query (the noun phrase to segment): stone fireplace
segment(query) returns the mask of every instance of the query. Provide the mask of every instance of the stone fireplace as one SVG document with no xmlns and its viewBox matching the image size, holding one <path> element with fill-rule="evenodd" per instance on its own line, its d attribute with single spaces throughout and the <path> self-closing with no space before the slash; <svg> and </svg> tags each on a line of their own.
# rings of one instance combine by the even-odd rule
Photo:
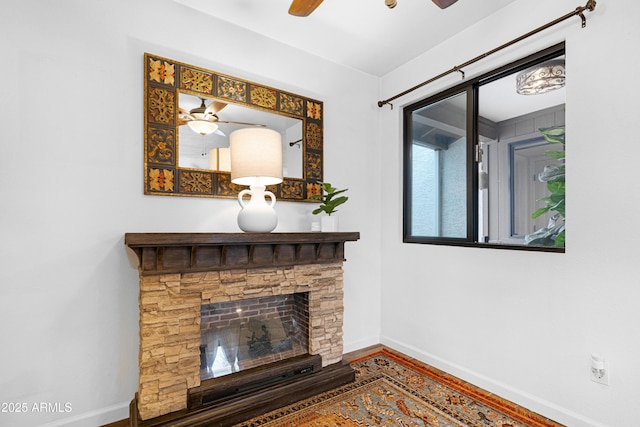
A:
<svg viewBox="0 0 640 427">
<path fill-rule="evenodd" d="M 321 358 L 321 367 L 312 369 L 303 363 L 293 369 L 298 373 L 338 366 L 342 360 L 343 280 L 344 242 L 358 240 L 359 233 L 126 233 L 124 242 L 137 256 L 140 279 L 140 338 L 138 391 L 132 405 L 132 425 L 144 425 L 144 421 L 195 411 L 201 419 L 207 411 L 216 412 L 202 402 L 208 402 L 207 393 L 217 394 L 222 389 L 240 389 L 235 385 L 221 385 L 220 378 L 210 379 L 202 372 L 208 356 L 212 358 L 214 341 L 216 346 L 228 332 L 215 333 L 221 326 L 210 321 L 208 314 L 238 306 L 247 301 L 261 301 L 266 307 L 278 300 L 297 298 L 305 301 L 308 319 L 293 321 L 305 330 L 307 349 L 293 353 L 271 356 L 254 367 L 248 357 L 243 357 L 247 374 L 251 378 L 258 374 L 264 383 L 266 366 L 279 359 L 289 357 L 295 361 L 302 353 Z M 276 322 L 266 314 L 255 321 L 227 312 L 225 318 L 234 319 L 233 328 L 244 328 L 242 335 L 234 331 L 232 336 L 246 338 L 251 322 L 268 330 L 268 336 L 276 335 L 270 347 L 282 345 L 291 331 L 287 323 Z M 261 340 L 260 330 L 254 327 L 254 344 Z M 280 389 L 287 389 L 290 379 L 284 382 Z M 295 396 L 303 396 L 302 390 L 295 390 Z M 225 395 L 224 401 L 232 401 L 234 397 Z M 345 375 L 340 373 L 338 381 L 344 381 Z M 272 387 L 270 393 L 277 393 L 277 387 Z M 247 415 L 252 413 L 246 408 L 242 412 Z M 243 400 L 252 401 L 244 395 Z"/>
</svg>

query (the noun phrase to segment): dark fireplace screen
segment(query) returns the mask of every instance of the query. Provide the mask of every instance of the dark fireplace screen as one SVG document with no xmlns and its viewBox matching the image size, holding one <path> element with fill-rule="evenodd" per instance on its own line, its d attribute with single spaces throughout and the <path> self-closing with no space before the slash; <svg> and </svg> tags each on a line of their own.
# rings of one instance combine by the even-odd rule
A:
<svg viewBox="0 0 640 427">
<path fill-rule="evenodd" d="M 256 298 L 230 302 L 208 304 L 201 307 L 201 341 L 200 350 L 201 356 L 200 371 L 201 380 L 222 376 L 257 366 L 308 353 L 308 334 L 309 326 L 308 293 L 295 294 Z"/>
</svg>

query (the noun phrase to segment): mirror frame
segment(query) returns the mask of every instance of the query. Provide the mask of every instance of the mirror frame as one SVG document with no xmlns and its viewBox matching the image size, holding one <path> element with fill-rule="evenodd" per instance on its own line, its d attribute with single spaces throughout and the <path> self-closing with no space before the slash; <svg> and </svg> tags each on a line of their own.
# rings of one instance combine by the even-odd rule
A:
<svg viewBox="0 0 640 427">
<path fill-rule="evenodd" d="M 323 102 L 285 91 L 151 54 L 144 53 L 144 194 L 153 195 L 225 198 L 234 198 L 246 187 L 231 183 L 230 172 L 178 167 L 178 93 L 182 92 L 235 104 L 301 119 L 303 127 L 302 160 L 303 178 L 285 178 L 281 184 L 267 187 L 282 201 L 318 201 L 309 199 L 313 194 L 320 194 L 319 182 L 323 182 Z"/>
</svg>

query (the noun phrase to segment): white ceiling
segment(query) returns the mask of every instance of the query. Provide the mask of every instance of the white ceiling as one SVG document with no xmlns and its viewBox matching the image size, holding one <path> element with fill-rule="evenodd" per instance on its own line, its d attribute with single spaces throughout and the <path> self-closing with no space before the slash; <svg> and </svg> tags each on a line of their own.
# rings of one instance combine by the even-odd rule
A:
<svg viewBox="0 0 640 427">
<path fill-rule="evenodd" d="M 291 0 L 173 0 L 178 3 L 337 63 L 377 76 L 382 76 L 516 0 L 460 0 L 446 9 L 440 9 L 430 0 L 398 0 L 395 8 L 389 9 L 383 0 L 325 0 L 309 17 L 295 17 L 287 14 Z M 483 87 L 483 97 L 492 101 L 483 103 L 483 116 L 496 122 L 559 104 L 564 103 L 564 90 L 542 96 L 523 96 L 515 94 L 515 75 Z"/>
<path fill-rule="evenodd" d="M 176 2 L 298 48 L 334 62 L 377 76 L 382 76 L 515 0 L 461 0 L 446 9 L 440 9 L 431 0 L 399 0 L 395 8 L 389 9 L 383 0 L 325 0 L 309 17 L 295 17 L 287 14 L 291 0 L 175 0 Z"/>
</svg>

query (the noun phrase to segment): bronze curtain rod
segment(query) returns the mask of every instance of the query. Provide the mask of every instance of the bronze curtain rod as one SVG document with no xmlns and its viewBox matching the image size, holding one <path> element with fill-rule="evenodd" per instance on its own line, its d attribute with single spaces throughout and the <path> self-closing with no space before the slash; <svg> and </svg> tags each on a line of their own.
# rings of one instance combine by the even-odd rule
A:
<svg viewBox="0 0 640 427">
<path fill-rule="evenodd" d="M 389 104 L 393 110 L 392 101 L 417 89 L 441 78 L 449 74 L 458 72 L 462 74 L 463 79 L 466 73 L 461 69 L 482 59 L 544 30 L 577 15 L 581 18 L 582 24 L 582 28 L 586 27 L 586 19 L 583 12 L 587 10 L 591 12 L 595 10 L 596 4 L 596 0 L 588 0 L 587 5 L 577 7 L 575 10 L 559 18 L 533 30 L 502 45 L 478 56 L 466 62 L 440 74 L 392 97 L 378 102 L 378 107 L 382 108 L 385 104 Z"/>
</svg>

